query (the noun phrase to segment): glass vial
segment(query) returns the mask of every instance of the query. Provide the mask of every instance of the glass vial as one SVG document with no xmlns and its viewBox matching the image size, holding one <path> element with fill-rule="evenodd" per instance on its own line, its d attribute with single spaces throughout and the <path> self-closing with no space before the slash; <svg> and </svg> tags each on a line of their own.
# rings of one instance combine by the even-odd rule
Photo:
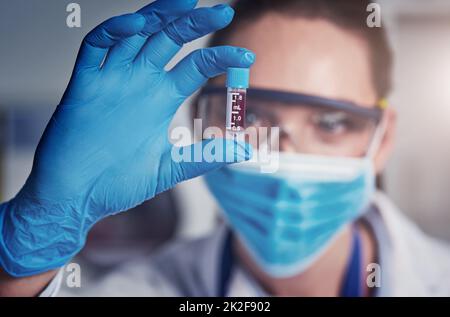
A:
<svg viewBox="0 0 450 317">
<path fill-rule="evenodd" d="M 226 79 L 227 92 L 226 125 L 226 130 L 229 132 L 239 132 L 245 130 L 246 101 L 246 94 L 249 83 L 249 68 L 227 68 L 227 81 Z"/>
</svg>

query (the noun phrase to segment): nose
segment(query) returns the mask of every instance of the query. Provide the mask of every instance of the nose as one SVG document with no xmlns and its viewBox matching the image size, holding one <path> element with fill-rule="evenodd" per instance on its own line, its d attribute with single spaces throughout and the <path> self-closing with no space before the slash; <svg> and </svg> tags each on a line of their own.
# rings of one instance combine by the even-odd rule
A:
<svg viewBox="0 0 450 317">
<path fill-rule="evenodd" d="M 293 153 L 298 152 L 300 151 L 299 144 L 299 140 L 297 140 L 295 135 L 286 127 L 282 128 L 280 128 L 279 145 L 279 147 L 280 151 L 285 152 L 289 152 Z"/>
</svg>

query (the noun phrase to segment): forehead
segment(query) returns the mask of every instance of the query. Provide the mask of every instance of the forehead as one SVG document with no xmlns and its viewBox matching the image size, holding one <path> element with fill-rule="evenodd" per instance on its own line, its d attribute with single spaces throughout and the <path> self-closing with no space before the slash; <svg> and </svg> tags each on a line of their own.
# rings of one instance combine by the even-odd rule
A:
<svg viewBox="0 0 450 317">
<path fill-rule="evenodd" d="M 320 19 L 310 19 L 291 17 L 272 13 L 265 15 L 253 23 L 242 26 L 238 31 L 233 34 L 227 44 L 245 47 L 255 52 L 257 57 L 256 62 L 252 67 L 250 85 L 256 87 L 285 90 L 313 94 L 325 97 L 348 100 L 363 105 L 373 105 L 376 101 L 376 95 L 372 82 L 368 45 L 364 39 L 327 21 Z"/>
</svg>

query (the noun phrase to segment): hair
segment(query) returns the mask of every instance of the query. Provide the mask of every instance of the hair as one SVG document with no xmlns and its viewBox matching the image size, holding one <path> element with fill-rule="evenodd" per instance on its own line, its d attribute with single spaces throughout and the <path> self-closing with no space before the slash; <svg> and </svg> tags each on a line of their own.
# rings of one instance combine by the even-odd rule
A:
<svg viewBox="0 0 450 317">
<path fill-rule="evenodd" d="M 276 13 L 292 17 L 296 17 L 308 19 L 324 19 L 347 31 L 351 32 L 366 40 L 369 48 L 370 56 L 369 55 L 372 71 L 372 83 L 379 99 L 384 98 L 388 96 L 392 88 L 392 80 L 391 76 L 392 68 L 392 53 L 384 27 L 367 27 L 366 20 L 368 15 L 367 8 L 373 2 L 369 0 L 250 0 L 235 0 L 232 5 L 235 10 L 235 17 L 233 21 L 227 28 L 217 31 L 210 39 L 210 46 L 225 45 L 237 31 L 250 24 L 269 13 Z"/>
</svg>

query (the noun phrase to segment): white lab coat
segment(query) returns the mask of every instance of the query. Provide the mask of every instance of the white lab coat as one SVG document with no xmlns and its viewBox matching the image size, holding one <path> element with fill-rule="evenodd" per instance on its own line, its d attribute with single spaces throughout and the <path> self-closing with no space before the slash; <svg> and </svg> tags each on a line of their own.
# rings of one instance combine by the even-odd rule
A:
<svg viewBox="0 0 450 317">
<path fill-rule="evenodd" d="M 190 241 L 175 242 L 150 257 L 137 259 L 122 266 L 93 287 L 82 289 L 80 294 L 88 296 L 216 296 L 218 292 L 220 262 L 226 230 L 223 225 L 207 237 Z M 374 208 L 364 216 L 366 221 L 377 228 L 373 228 L 378 237 L 382 230 L 383 241 L 377 241 L 381 247 L 381 285 L 376 294 L 380 296 L 450 296 L 450 247 L 427 236 L 414 224 L 401 214 L 385 195 L 378 191 L 373 200 Z M 242 269 L 237 267 L 230 279 L 228 296 L 262 296 L 266 295 L 256 281 Z M 62 277 L 60 273 L 41 295 L 45 296 L 57 294 L 61 284 Z M 57 295 L 63 296 L 72 295 L 64 290 Z"/>
</svg>

